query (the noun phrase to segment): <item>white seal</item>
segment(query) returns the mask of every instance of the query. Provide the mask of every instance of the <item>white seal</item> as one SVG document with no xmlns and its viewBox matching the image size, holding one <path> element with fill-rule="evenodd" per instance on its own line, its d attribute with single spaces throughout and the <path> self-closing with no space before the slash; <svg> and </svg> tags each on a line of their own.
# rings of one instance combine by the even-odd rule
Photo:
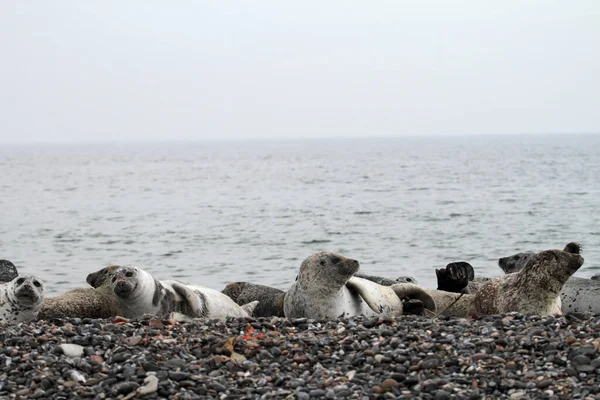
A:
<svg viewBox="0 0 600 400">
<path fill-rule="evenodd" d="M 173 280 L 159 281 L 150 274 L 139 267 L 130 265 L 117 268 L 105 274 L 102 279 L 96 279 L 91 285 L 107 285 L 117 297 L 124 317 L 131 318 L 139 317 L 145 314 L 153 314 L 164 318 L 169 317 L 171 313 L 178 313 L 193 318 L 198 318 L 202 317 L 223 319 L 227 317 L 250 317 L 258 302 L 253 302 L 243 306 L 237 305 L 231 298 L 216 290 L 200 286 L 189 285 Z M 92 281 L 88 277 L 88 282 Z"/>
<path fill-rule="evenodd" d="M 21 275 L 7 283 L 0 284 L 0 320 L 4 320 L 13 323 L 25 322 L 32 321 L 37 319 L 37 315 L 44 299 L 44 285 L 42 281 L 34 276 L 28 275 Z"/>
</svg>

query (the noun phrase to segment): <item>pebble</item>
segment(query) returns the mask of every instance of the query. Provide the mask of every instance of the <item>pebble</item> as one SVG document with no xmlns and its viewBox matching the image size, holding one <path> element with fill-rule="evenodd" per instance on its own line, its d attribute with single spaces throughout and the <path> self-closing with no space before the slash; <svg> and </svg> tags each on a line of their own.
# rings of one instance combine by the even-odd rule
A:
<svg viewBox="0 0 600 400">
<path fill-rule="evenodd" d="M 216 398 L 299 398 L 350 398 L 357 399 L 382 398 L 464 399 L 477 398 L 591 398 L 598 394 L 600 359 L 599 355 L 600 317 L 594 316 L 584 320 L 573 320 L 566 317 L 537 317 L 512 314 L 467 320 L 440 316 L 434 320 L 421 316 L 405 316 L 394 319 L 362 318 L 325 322 L 302 319 L 247 319 L 220 321 L 203 319 L 184 322 L 150 319 L 114 321 L 88 319 L 55 320 L 51 323 L 27 323 L 9 326 L 0 322 L 0 398 L 42 398 L 47 399 L 86 398 L 127 400 L 139 397 L 177 399 Z"/>
<path fill-rule="evenodd" d="M 72 358 L 80 357 L 83 355 L 84 349 L 82 346 L 76 344 L 72 344 L 64 343 L 59 346 L 62 350 L 62 353 L 66 356 Z"/>
</svg>

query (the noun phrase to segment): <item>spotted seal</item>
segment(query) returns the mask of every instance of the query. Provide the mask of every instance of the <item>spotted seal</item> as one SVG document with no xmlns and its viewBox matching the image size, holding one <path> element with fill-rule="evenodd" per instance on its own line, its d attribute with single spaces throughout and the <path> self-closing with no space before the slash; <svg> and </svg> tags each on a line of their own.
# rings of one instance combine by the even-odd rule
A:
<svg viewBox="0 0 600 400">
<path fill-rule="evenodd" d="M 521 270 L 499 277 L 490 279 L 481 286 L 480 290 L 473 294 L 460 294 L 441 291 L 434 291 L 428 290 L 436 302 L 436 308 L 448 311 L 444 314 L 458 316 L 498 314 L 514 311 L 529 314 L 548 315 L 561 313 L 561 291 L 569 279 L 583 264 L 584 260 L 578 253 L 561 250 L 548 250 L 532 255 Z M 573 249 L 567 250 L 578 251 Z"/>
<path fill-rule="evenodd" d="M 25 322 L 35 320 L 44 299 L 44 285 L 42 281 L 36 277 L 31 275 L 20 275 L 9 282 L 0 284 L 0 320 L 4 320 L 13 323 Z"/>
<path fill-rule="evenodd" d="M 11 261 L 7 260 L 0 260 L 0 283 L 9 282 L 16 278 L 18 276 L 18 272 L 16 267 Z"/>
<path fill-rule="evenodd" d="M 402 299 L 406 297 L 417 298 L 423 301 L 429 309 L 434 307 L 433 299 L 423 289 L 416 285 L 408 283 L 398 283 L 391 286 L 383 286 L 365 279 L 354 277 L 359 268 L 359 262 L 331 252 L 319 252 L 311 255 L 302 262 L 297 280 L 287 292 L 284 298 L 284 313 L 287 318 L 294 318 L 303 317 L 324 320 L 363 315 L 367 316 L 386 315 L 394 316 L 403 314 Z"/>
<path fill-rule="evenodd" d="M 116 265 L 111 265 L 87 276 L 87 282 L 93 287 L 73 289 L 55 297 L 45 299 L 38 316 L 39 320 L 46 320 L 64 318 L 112 318 L 122 314 L 118 299 L 114 294 L 112 290 L 107 283 L 107 279 L 113 271 L 117 270 L 120 267 Z"/>
<path fill-rule="evenodd" d="M 159 281 L 150 274 L 142 269 L 132 265 L 118 267 L 94 283 L 103 282 L 110 288 L 117 298 L 124 317 L 131 318 L 139 317 L 145 314 L 151 314 L 166 318 L 174 312 L 193 318 L 202 317 L 212 318 L 243 317 L 251 316 L 257 302 L 239 306 L 229 297 L 218 291 L 204 287 L 188 285 L 174 280 Z"/>
<path fill-rule="evenodd" d="M 600 302 L 597 301 L 600 297 L 600 281 L 594 278 L 571 277 L 563 287 L 560 295 L 562 303 L 562 310 L 567 313 L 583 313 L 590 312 L 600 314 Z M 499 267 L 507 274 L 515 273 L 522 270 L 525 266 L 537 253 L 530 251 L 515 254 L 511 256 L 500 258 L 498 262 Z M 582 248 L 577 242 L 570 242 L 565 246 L 564 251 L 575 254 L 580 254 Z"/>
</svg>

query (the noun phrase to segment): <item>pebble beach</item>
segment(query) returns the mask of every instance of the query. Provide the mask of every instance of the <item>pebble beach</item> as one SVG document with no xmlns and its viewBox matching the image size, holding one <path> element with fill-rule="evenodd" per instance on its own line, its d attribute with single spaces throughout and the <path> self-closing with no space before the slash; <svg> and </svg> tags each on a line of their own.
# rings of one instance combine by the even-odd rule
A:
<svg viewBox="0 0 600 400">
<path fill-rule="evenodd" d="M 528 316 L 512 313 L 473 319 L 439 317 L 405 316 L 392 319 L 367 319 L 360 317 L 345 320 L 322 322 L 304 319 L 258 319 L 200 320 L 178 322 L 150 317 L 131 321 L 120 318 L 112 320 L 73 319 L 34 322 L 11 326 L 0 321 L 0 399 L 130 399 L 134 398 L 197 399 L 280 399 L 340 398 L 363 399 L 472 399 L 501 398 L 600 399 L 600 316 Z"/>
</svg>

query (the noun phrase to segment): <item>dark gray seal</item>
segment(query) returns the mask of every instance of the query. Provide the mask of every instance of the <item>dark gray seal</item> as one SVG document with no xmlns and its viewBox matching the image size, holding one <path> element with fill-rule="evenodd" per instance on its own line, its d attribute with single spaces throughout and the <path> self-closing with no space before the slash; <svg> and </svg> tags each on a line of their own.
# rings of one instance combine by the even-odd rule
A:
<svg viewBox="0 0 600 400">
<path fill-rule="evenodd" d="M 16 278 L 18 276 L 18 272 L 16 267 L 11 261 L 7 260 L 0 260 L 0 283 L 9 282 Z"/>
<path fill-rule="evenodd" d="M 258 300 L 258 304 L 254 310 L 253 317 L 270 317 L 275 316 L 280 317 L 284 317 L 283 304 L 286 291 L 267 286 L 245 282 L 235 282 L 227 285 L 221 292 L 228 296 L 239 305 L 246 304 Z"/>
</svg>

